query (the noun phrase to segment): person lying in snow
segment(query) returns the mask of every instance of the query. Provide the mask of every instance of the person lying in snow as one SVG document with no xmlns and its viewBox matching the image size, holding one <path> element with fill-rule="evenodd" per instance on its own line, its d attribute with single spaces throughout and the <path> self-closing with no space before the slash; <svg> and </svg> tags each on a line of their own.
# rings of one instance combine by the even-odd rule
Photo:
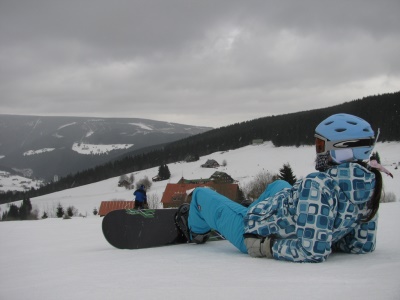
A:
<svg viewBox="0 0 400 300">
<path fill-rule="evenodd" d="M 370 253 L 375 250 L 379 202 L 382 190 L 382 171 L 393 177 L 390 173 L 374 160 L 367 164 L 377 139 L 369 123 L 358 117 L 347 114 L 335 114 L 322 121 L 315 130 L 317 159 L 316 160 L 316 171 L 297 181 L 292 187 L 287 181 L 278 180 L 268 185 L 262 195 L 247 208 L 207 188 L 196 188 L 193 193 L 191 203 L 181 205 L 175 218 L 175 222 L 188 241 L 201 244 L 207 241 L 211 229 L 215 229 L 242 252 L 254 257 L 263 257 L 296 262 L 323 262 L 334 251 L 358 254 Z"/>
</svg>

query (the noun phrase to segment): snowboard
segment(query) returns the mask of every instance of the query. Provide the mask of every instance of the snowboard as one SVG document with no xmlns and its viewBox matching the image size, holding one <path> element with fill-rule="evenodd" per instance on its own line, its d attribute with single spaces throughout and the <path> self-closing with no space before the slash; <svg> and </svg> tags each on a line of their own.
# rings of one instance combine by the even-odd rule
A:
<svg viewBox="0 0 400 300">
<path fill-rule="evenodd" d="M 185 238 L 175 225 L 175 215 L 178 209 L 145 209 L 141 210 L 129 209 L 113 210 L 106 214 L 102 222 L 102 230 L 106 240 L 113 246 L 119 249 L 139 249 L 164 246 L 178 244 L 187 243 Z M 224 239 L 217 232 L 212 232 L 210 240 Z"/>
</svg>

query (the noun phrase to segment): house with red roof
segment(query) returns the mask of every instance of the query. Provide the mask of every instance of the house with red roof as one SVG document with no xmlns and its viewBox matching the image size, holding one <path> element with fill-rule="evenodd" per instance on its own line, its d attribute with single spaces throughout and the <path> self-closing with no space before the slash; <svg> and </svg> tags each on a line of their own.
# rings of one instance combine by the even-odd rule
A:
<svg viewBox="0 0 400 300">
<path fill-rule="evenodd" d="M 239 203 L 242 201 L 242 196 L 238 184 L 222 183 L 216 183 L 212 181 L 208 181 L 201 183 L 180 183 L 174 184 L 168 183 L 162 197 L 161 202 L 164 208 L 168 208 L 177 207 L 184 203 L 190 203 L 191 199 L 191 193 L 195 188 L 200 187 L 205 187 L 210 188 L 232 200 Z"/>
</svg>

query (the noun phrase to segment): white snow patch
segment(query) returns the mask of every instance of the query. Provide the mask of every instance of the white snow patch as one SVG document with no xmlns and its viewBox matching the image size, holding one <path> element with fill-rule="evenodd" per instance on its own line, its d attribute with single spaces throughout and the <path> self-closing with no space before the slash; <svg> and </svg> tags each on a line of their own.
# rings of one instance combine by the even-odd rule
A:
<svg viewBox="0 0 400 300">
<path fill-rule="evenodd" d="M 95 144 L 79 143 L 74 143 L 72 147 L 72 150 L 81 154 L 87 155 L 106 154 L 107 154 L 112 151 L 115 150 L 127 149 L 133 146 L 135 144 L 121 144 L 99 145 Z"/>
<path fill-rule="evenodd" d="M 42 154 L 48 152 L 54 151 L 56 149 L 54 148 L 42 148 L 44 149 L 34 150 L 30 150 L 23 153 L 23 156 L 29 156 L 33 155 Z"/>
<path fill-rule="evenodd" d="M 75 122 L 71 123 L 69 123 L 61 126 L 56 130 L 59 130 L 66 127 L 78 124 Z"/>
<path fill-rule="evenodd" d="M 94 134 L 94 131 L 93 130 L 89 130 L 91 131 L 87 132 L 86 137 L 89 137 Z"/>
<path fill-rule="evenodd" d="M 38 125 L 42 123 L 41 119 L 39 119 L 33 124 L 32 125 L 33 128 L 31 129 L 34 130 L 37 126 Z"/>
<path fill-rule="evenodd" d="M 53 136 L 57 138 L 62 138 L 65 137 L 57 133 L 54 133 Z"/>
<path fill-rule="evenodd" d="M 37 189 L 41 187 L 43 185 L 43 181 L 37 180 L 35 180 L 16 175 L 12 175 L 8 172 L 4 171 L 0 171 L 0 191 L 4 192 L 11 191 L 27 191 L 31 190 L 31 188 Z M 0 205 L 0 212 L 2 211 L 2 207 Z"/>
<path fill-rule="evenodd" d="M 128 123 L 131 125 L 137 126 L 141 128 L 142 129 L 148 130 L 151 131 L 154 129 L 149 126 L 143 123 Z"/>
</svg>

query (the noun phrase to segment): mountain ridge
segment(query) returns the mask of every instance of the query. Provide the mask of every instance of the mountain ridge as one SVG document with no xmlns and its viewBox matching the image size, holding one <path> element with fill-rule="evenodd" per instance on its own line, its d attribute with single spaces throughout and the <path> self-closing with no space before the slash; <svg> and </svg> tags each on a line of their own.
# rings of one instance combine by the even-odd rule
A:
<svg viewBox="0 0 400 300">
<path fill-rule="evenodd" d="M 174 141 L 210 130 L 210 127 L 204 127 L 138 118 L 107 118 L 36 116 L 4 115 L 0 114 L 0 157 L 0 165 L 17 170 L 31 170 L 32 176 L 45 178 L 50 181 L 54 175 L 63 176 L 96 166 L 133 150 L 137 151 L 143 148 Z"/>
<path fill-rule="evenodd" d="M 275 147 L 290 146 L 312 145 L 314 141 L 314 130 L 317 124 L 330 115 L 337 113 L 347 113 L 356 115 L 369 121 L 374 130 L 381 129 L 380 142 L 400 141 L 400 92 L 371 96 L 322 109 L 305 111 L 277 116 L 270 116 L 231 125 L 211 130 L 171 142 L 152 146 L 136 151 L 129 151 L 92 168 L 61 178 L 59 182 L 51 183 L 37 190 L 30 191 L 24 194 L 8 194 L 0 197 L 0 202 L 4 203 L 25 197 L 35 197 L 73 187 L 80 186 L 100 181 L 116 176 L 175 162 L 183 161 L 189 156 L 200 157 L 216 152 L 222 152 L 240 148 L 250 144 L 255 139 L 260 139 L 264 141 L 271 141 Z"/>
</svg>

